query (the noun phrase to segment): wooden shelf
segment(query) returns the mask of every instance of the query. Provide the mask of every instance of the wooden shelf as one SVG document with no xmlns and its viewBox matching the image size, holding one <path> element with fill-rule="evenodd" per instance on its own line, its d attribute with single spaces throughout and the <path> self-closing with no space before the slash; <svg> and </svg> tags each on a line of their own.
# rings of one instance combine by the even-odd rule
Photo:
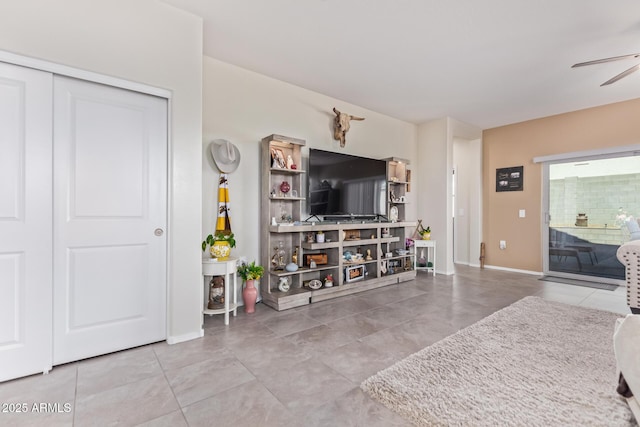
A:
<svg viewBox="0 0 640 427">
<path fill-rule="evenodd" d="M 289 201 L 301 201 L 306 199 L 302 197 L 286 197 L 274 196 L 270 196 L 271 201 L 272 200 Z"/>
<path fill-rule="evenodd" d="M 381 240 L 379 239 L 361 239 L 357 240 L 346 240 L 342 242 L 342 246 L 345 247 L 363 246 L 366 245 L 376 244 Z"/>
<path fill-rule="evenodd" d="M 340 243 L 331 241 L 332 242 L 316 243 L 302 243 L 302 247 L 303 249 L 312 250 L 319 250 L 323 249 L 336 248 L 340 246 Z"/>
<path fill-rule="evenodd" d="M 394 236 L 392 237 L 384 238 L 380 238 L 380 242 L 382 243 L 386 243 L 399 242 L 400 238 L 398 236 Z"/>
<path fill-rule="evenodd" d="M 275 173 L 283 174 L 287 175 L 304 174 L 307 172 L 304 170 L 296 169 L 276 168 L 270 168 L 272 174 Z"/>
<path fill-rule="evenodd" d="M 332 269 L 339 268 L 339 265 L 333 264 L 320 264 L 316 268 L 304 267 L 299 267 L 295 272 L 291 272 L 284 270 L 269 270 L 269 274 L 274 275 L 272 276 L 282 277 L 298 275 L 306 273 L 311 273 L 311 272 L 327 270 Z"/>
</svg>

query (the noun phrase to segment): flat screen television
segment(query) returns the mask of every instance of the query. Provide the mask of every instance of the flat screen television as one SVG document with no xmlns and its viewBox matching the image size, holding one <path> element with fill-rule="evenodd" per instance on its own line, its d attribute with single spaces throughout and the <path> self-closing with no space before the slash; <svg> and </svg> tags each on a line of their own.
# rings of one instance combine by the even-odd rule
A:
<svg viewBox="0 0 640 427">
<path fill-rule="evenodd" d="M 338 219 L 342 217 L 368 218 L 375 219 L 381 216 L 386 217 L 387 197 L 386 161 L 315 149 L 310 149 L 309 154 L 308 183 L 308 206 L 310 215 L 323 216 L 325 220 Z"/>
</svg>

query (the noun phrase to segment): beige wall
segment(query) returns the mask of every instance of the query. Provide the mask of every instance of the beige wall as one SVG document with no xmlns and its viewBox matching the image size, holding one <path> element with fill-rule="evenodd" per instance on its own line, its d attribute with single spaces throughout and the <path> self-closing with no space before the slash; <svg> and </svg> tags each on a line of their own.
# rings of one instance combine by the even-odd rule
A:
<svg viewBox="0 0 640 427">
<path fill-rule="evenodd" d="M 533 157 L 629 145 L 640 142 L 640 99 L 628 101 L 505 126 L 483 131 L 483 240 L 487 246 L 485 264 L 492 266 L 538 272 L 542 271 L 541 218 L 542 165 L 533 163 Z M 495 188 L 495 178 L 496 168 L 524 165 L 524 191 L 496 193 Z M 499 240 L 507 240 L 507 250 L 499 250 Z M 526 209 L 526 218 L 518 218 L 519 209 Z"/>
<path fill-rule="evenodd" d="M 168 331 L 170 340 L 177 341 L 200 336 L 202 321 L 200 299 L 202 282 L 199 244 L 201 236 L 201 191 L 202 77 L 202 20 L 194 16 L 154 0 L 59 0 L 52 2 L 37 0 L 11 1 L 0 13 L 0 50 L 169 90 L 172 94 L 170 118 L 170 160 L 169 268 Z"/>
<path fill-rule="evenodd" d="M 237 247 L 231 251 L 233 256 L 245 257 L 250 261 L 259 258 L 259 229 L 267 224 L 259 224 L 260 192 L 259 142 L 264 137 L 275 133 L 306 140 L 303 156 L 308 156 L 308 147 L 374 158 L 397 157 L 416 160 L 416 126 L 351 104 L 243 69 L 205 56 L 204 60 L 203 161 L 202 165 L 203 181 L 203 210 L 202 233 L 203 237 L 215 230 L 218 172 L 214 165 L 209 152 L 209 146 L 214 139 L 227 139 L 237 146 L 241 155 L 240 166 L 229 177 L 232 230 L 236 236 Z M 364 121 L 352 122 L 345 148 L 340 148 L 339 143 L 332 138 L 333 107 L 353 115 L 365 117 Z M 409 197 L 407 218 L 415 220 L 417 205 L 417 185 L 412 185 L 412 192 Z M 411 163 L 412 179 L 416 182 L 420 174 L 415 161 Z"/>
</svg>

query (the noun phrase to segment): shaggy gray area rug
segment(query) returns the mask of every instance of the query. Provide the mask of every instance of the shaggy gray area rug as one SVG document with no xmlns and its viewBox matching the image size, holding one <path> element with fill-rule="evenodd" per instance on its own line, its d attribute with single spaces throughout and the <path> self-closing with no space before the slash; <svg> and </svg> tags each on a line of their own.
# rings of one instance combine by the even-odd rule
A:
<svg viewBox="0 0 640 427">
<path fill-rule="evenodd" d="M 612 339 L 616 319 L 622 315 L 603 311 L 546 301 L 537 297 L 527 297 L 379 372 L 362 383 L 361 388 L 375 399 L 417 425 L 430 426 L 631 426 L 636 424 L 627 404 L 616 392 L 617 381 Z"/>
</svg>

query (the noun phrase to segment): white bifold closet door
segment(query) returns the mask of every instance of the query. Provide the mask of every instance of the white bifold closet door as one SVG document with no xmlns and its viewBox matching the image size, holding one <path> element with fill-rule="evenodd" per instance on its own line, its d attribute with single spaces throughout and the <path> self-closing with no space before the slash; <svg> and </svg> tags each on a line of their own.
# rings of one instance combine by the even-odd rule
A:
<svg viewBox="0 0 640 427">
<path fill-rule="evenodd" d="M 0 381 L 50 370 L 52 365 L 51 351 L 52 345 L 52 206 L 52 109 L 52 74 L 0 63 Z"/>
<path fill-rule="evenodd" d="M 167 103 L 165 99 L 117 88 L 0 63 L 0 381 L 49 370 L 55 365 L 166 339 Z"/>
</svg>

